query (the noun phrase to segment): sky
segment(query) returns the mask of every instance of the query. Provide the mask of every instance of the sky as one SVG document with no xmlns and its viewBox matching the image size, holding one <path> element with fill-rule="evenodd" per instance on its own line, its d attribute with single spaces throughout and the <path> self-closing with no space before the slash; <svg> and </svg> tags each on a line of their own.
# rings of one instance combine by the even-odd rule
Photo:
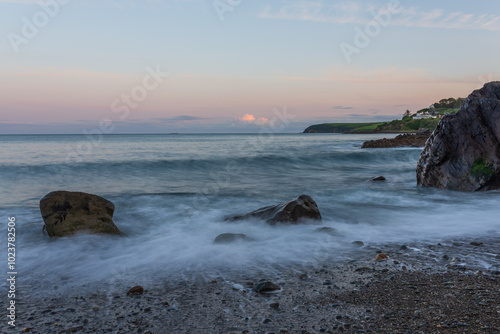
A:
<svg viewBox="0 0 500 334">
<path fill-rule="evenodd" d="M 100 131 L 107 133 L 230 133 L 262 131 L 299 132 L 309 125 L 327 122 L 354 122 L 383 121 L 400 118 L 406 110 L 417 111 L 443 98 L 465 97 L 488 81 L 500 80 L 498 57 L 500 53 L 500 2 L 491 0 L 461 1 L 437 0 L 273 0 L 0 0 L 0 134 L 25 133 L 85 133 Z"/>
</svg>

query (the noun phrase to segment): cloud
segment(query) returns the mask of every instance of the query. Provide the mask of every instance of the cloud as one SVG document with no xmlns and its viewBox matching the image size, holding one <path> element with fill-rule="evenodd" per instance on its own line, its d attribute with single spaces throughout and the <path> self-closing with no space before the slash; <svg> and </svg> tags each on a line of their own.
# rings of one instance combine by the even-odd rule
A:
<svg viewBox="0 0 500 334">
<path fill-rule="evenodd" d="M 268 123 L 270 121 L 266 118 L 264 117 L 260 117 L 262 118 L 257 119 L 254 123 L 258 125 L 262 126 Z"/>
<path fill-rule="evenodd" d="M 269 122 L 268 118 L 263 117 L 257 118 L 253 115 L 248 113 L 237 119 L 241 122 L 249 124 L 255 124 L 261 126 L 262 126 L 268 123 Z"/>
<path fill-rule="evenodd" d="M 353 107 L 338 106 L 334 106 L 333 109 L 339 109 L 344 110 L 349 109 L 353 109 Z"/>
<path fill-rule="evenodd" d="M 353 24 L 365 24 L 374 19 L 372 13 L 385 9 L 385 6 L 376 7 L 370 4 L 362 3 L 358 1 L 346 1 L 332 4 L 322 0 L 311 1 L 299 0 L 289 0 L 283 5 L 276 8 L 269 5 L 264 6 L 259 14 L 259 18 L 268 19 L 295 20 L 342 24 L 350 23 Z M 436 8 L 429 10 L 425 10 L 415 7 L 402 7 L 401 12 L 393 15 L 390 25 L 397 26 L 428 28 L 455 29 L 500 30 L 500 16 L 495 14 L 483 14 L 456 12 L 447 12 L 442 9 Z"/>
<path fill-rule="evenodd" d="M 254 115 L 250 114 L 246 114 L 238 119 L 242 122 L 249 123 L 253 123 L 256 119 Z"/>
</svg>

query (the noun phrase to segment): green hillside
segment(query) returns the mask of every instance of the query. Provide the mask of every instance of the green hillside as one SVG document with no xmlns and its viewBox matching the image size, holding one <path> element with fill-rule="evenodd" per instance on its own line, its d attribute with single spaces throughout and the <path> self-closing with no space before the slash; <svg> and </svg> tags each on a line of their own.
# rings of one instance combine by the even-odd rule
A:
<svg viewBox="0 0 500 334">
<path fill-rule="evenodd" d="M 379 122 L 377 123 L 328 123 L 313 125 L 307 128 L 303 133 L 336 133 L 357 132 L 368 132 L 373 131 L 380 125 L 385 124 Z"/>
<path fill-rule="evenodd" d="M 415 114 L 408 110 L 404 113 L 402 119 L 397 119 L 389 122 L 367 123 L 328 123 L 313 125 L 305 129 L 304 133 L 373 133 L 396 132 L 415 132 L 421 129 L 425 128 L 433 131 L 439 123 L 441 117 L 446 114 L 455 113 L 459 110 L 464 102 L 463 98 L 447 98 L 435 103 L 430 107 L 418 110 Z"/>
</svg>

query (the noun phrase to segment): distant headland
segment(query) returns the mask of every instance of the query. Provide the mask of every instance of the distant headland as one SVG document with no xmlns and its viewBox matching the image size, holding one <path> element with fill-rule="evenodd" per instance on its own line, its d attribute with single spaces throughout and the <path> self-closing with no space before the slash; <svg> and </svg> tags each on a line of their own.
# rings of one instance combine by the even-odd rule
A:
<svg viewBox="0 0 500 334">
<path fill-rule="evenodd" d="M 457 112 L 465 101 L 463 98 L 447 98 L 433 104 L 426 108 L 419 110 L 414 113 L 408 110 L 404 113 L 402 119 L 385 122 L 357 123 L 327 123 L 312 125 L 305 129 L 302 133 L 335 133 L 354 134 L 377 133 L 412 133 L 424 129 L 434 130 L 442 116 L 446 114 L 452 114 Z"/>
</svg>

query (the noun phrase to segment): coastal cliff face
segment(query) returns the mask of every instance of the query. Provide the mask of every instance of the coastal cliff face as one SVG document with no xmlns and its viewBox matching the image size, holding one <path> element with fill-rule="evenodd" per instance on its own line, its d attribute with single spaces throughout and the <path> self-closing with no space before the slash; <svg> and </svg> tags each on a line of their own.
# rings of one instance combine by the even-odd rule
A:
<svg viewBox="0 0 500 334">
<path fill-rule="evenodd" d="M 439 124 L 428 140 L 417 165 L 417 181 L 419 185 L 462 191 L 472 191 L 500 189 L 500 82 L 492 82 L 487 84 L 481 89 L 474 91 L 467 99 L 463 106 L 457 113 L 444 116 Z"/>
</svg>

